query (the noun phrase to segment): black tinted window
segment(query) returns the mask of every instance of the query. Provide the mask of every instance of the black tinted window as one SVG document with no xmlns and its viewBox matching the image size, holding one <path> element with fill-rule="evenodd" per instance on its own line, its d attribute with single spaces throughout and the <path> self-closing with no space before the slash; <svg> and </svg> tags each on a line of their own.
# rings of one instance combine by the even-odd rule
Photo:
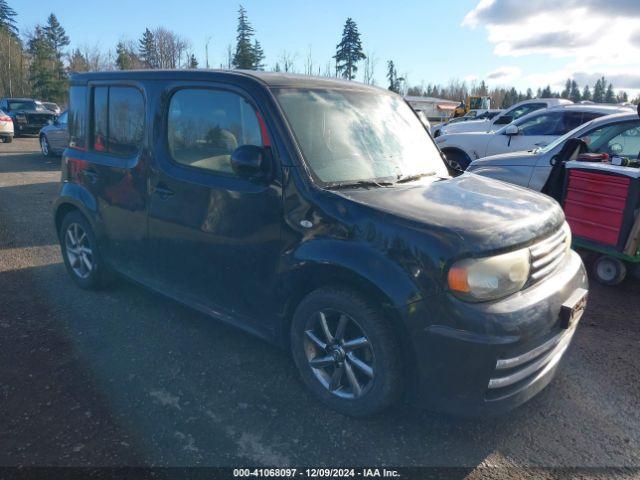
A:
<svg viewBox="0 0 640 480">
<path fill-rule="evenodd" d="M 98 87 L 94 89 L 93 100 L 93 150 L 100 152 L 106 152 L 106 145 L 108 122 L 108 87 Z"/>
<path fill-rule="evenodd" d="M 70 87 L 69 107 L 68 120 L 69 136 L 69 147 L 85 148 L 86 126 L 86 87 L 76 86 Z"/>
<path fill-rule="evenodd" d="M 107 152 L 116 156 L 126 157 L 134 155 L 141 149 L 144 127 L 144 100 L 141 92 L 134 87 L 95 87 L 93 97 L 93 150 L 101 152 Z"/>
<path fill-rule="evenodd" d="M 536 135 L 559 135 L 557 132 L 562 129 L 563 121 L 563 112 L 549 112 L 547 113 L 542 113 L 520 124 L 520 130 L 523 135 L 531 136 Z"/>
<path fill-rule="evenodd" d="M 261 132 L 257 116 L 251 105 L 241 96 L 231 92 L 200 89 L 184 89 L 176 92 L 171 99 L 168 116 L 168 143 L 172 157 L 176 162 L 190 166 L 232 175 L 233 171 L 230 162 L 231 153 L 238 147 L 244 145 L 262 145 Z"/>
<path fill-rule="evenodd" d="M 566 112 L 564 116 L 564 122 L 560 129 L 556 132 L 560 135 L 567 133 L 567 132 L 576 128 L 590 119 L 583 120 L 584 115 L 583 112 L 574 112 Z"/>
</svg>

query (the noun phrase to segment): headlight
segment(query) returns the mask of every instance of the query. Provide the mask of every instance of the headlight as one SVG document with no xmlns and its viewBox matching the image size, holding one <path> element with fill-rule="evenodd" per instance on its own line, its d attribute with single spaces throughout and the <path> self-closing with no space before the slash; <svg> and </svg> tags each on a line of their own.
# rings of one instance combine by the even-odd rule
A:
<svg viewBox="0 0 640 480">
<path fill-rule="evenodd" d="M 528 248 L 491 257 L 476 259 L 466 259 L 456 262 L 448 271 L 448 284 L 451 291 L 461 299 L 478 302 L 492 300 L 505 297 L 520 290 L 528 280 L 530 265 L 530 256 Z"/>
</svg>

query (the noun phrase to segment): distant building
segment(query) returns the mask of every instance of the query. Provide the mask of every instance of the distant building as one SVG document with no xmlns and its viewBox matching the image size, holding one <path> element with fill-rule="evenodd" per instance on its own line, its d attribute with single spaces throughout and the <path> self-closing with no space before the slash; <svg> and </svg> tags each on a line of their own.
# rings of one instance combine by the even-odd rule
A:
<svg viewBox="0 0 640 480">
<path fill-rule="evenodd" d="M 409 103 L 414 110 L 424 112 L 424 113 L 430 121 L 443 121 L 451 117 L 455 109 L 460 103 L 455 101 L 433 97 L 411 96 L 404 96 L 405 100 Z"/>
</svg>

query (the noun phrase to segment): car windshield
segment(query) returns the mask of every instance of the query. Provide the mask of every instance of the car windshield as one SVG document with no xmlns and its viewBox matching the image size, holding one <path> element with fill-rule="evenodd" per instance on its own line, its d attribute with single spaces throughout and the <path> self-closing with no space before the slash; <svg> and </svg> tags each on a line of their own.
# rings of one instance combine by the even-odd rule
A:
<svg viewBox="0 0 640 480">
<path fill-rule="evenodd" d="M 401 98 L 391 94 L 346 90 L 304 89 L 276 89 L 275 93 L 299 144 L 307 164 L 317 180 L 326 184 L 347 184 L 370 181 L 391 181 L 422 175 L 448 176 L 448 171 L 437 148 L 416 115 Z"/>
<path fill-rule="evenodd" d="M 10 111 L 27 110 L 37 110 L 37 106 L 35 102 L 26 100 L 24 101 L 9 101 L 8 103 Z"/>
</svg>

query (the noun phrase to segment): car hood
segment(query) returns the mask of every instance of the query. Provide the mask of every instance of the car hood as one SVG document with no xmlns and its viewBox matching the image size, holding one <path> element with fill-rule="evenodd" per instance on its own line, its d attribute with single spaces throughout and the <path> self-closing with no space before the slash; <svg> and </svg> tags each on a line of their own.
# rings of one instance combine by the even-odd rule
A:
<svg viewBox="0 0 640 480">
<path fill-rule="evenodd" d="M 11 110 L 11 113 L 30 114 L 37 114 L 42 115 L 55 116 L 55 113 L 48 111 L 43 111 L 28 109 L 24 109 L 26 110 Z"/>
<path fill-rule="evenodd" d="M 443 180 L 431 178 L 409 184 L 368 189 L 353 189 L 334 192 L 349 200 L 359 203 L 387 215 L 392 215 L 413 222 L 418 222 L 424 229 L 435 228 L 442 232 L 451 232 L 458 235 L 457 254 L 468 252 L 479 254 L 526 244 L 557 230 L 564 222 L 564 215 L 558 204 L 551 198 L 533 191 L 469 173 L 465 173 L 459 177 Z"/>
</svg>

